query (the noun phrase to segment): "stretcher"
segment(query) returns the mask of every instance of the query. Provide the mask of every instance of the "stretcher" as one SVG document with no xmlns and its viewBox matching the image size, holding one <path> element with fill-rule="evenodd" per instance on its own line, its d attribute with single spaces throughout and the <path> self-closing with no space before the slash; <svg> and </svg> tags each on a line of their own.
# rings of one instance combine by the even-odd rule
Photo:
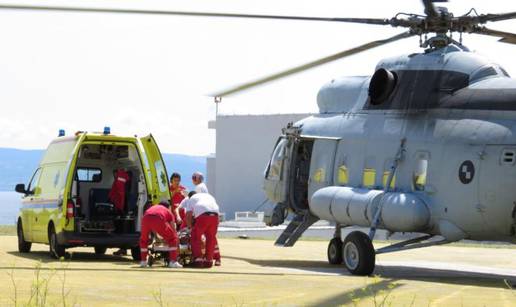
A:
<svg viewBox="0 0 516 307">
<path fill-rule="evenodd" d="M 164 266 L 168 266 L 169 262 L 169 254 L 170 248 L 161 236 L 153 233 L 150 246 L 148 248 L 149 251 L 148 256 L 148 265 L 151 266 L 157 262 L 163 262 Z M 190 230 L 184 229 L 178 232 L 179 243 L 178 256 L 178 262 L 184 266 L 190 265 L 193 262 L 192 255 L 190 239 Z"/>
</svg>

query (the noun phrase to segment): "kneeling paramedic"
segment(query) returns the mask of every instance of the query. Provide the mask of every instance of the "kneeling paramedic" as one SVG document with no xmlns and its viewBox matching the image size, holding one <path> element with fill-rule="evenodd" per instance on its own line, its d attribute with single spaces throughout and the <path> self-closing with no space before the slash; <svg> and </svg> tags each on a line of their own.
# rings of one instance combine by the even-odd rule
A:
<svg viewBox="0 0 516 307">
<path fill-rule="evenodd" d="M 150 206 L 145 212 L 142 221 L 141 227 L 140 246 L 141 258 L 140 267 L 147 267 L 147 260 L 149 240 L 149 236 L 151 232 L 160 235 L 169 246 L 169 268 L 180 268 L 183 266 L 177 262 L 178 252 L 178 237 L 175 228 L 175 220 L 169 208 L 168 203 L 161 203 L 157 205 Z"/>
<path fill-rule="evenodd" d="M 186 210 L 187 214 L 187 222 L 192 229 L 191 236 L 192 254 L 195 267 L 212 267 L 215 249 L 217 242 L 216 235 L 219 222 L 219 208 L 213 196 L 207 193 L 200 193 L 190 192 L 190 193 Z M 205 235 L 206 243 L 205 260 L 202 256 L 202 236 Z M 193 227 L 192 226 L 192 221 L 194 218 Z"/>
</svg>

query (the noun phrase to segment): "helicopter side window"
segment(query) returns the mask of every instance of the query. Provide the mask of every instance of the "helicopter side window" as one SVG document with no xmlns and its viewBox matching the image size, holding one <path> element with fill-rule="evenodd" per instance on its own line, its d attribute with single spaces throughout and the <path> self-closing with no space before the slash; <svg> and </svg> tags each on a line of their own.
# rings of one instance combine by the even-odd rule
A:
<svg viewBox="0 0 516 307">
<path fill-rule="evenodd" d="M 277 144 L 276 148 L 275 148 L 271 158 L 270 165 L 267 174 L 266 178 L 268 179 L 275 180 L 279 180 L 281 179 L 281 175 L 282 167 L 285 155 L 285 152 L 287 141 L 285 138 L 281 138 Z"/>
<path fill-rule="evenodd" d="M 413 187 L 415 191 L 424 191 L 427 179 L 428 158 L 427 160 L 427 158 L 423 156 L 422 158 L 421 156 L 417 158 L 415 168 L 413 174 Z"/>
<path fill-rule="evenodd" d="M 363 172 L 363 181 L 362 185 L 365 187 L 371 188 L 374 187 L 376 179 L 376 170 L 373 168 L 365 168 Z"/>
</svg>

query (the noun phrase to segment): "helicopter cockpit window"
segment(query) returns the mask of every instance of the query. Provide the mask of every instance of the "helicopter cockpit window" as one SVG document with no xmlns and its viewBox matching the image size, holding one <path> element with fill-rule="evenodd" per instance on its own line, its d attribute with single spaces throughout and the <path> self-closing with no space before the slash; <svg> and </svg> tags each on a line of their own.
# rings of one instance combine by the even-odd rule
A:
<svg viewBox="0 0 516 307">
<path fill-rule="evenodd" d="M 483 68 L 474 73 L 470 76 L 470 83 L 473 83 L 482 79 L 484 79 L 488 77 L 496 76 L 499 74 L 493 66 L 489 66 L 484 68 Z"/>
<path fill-rule="evenodd" d="M 271 158 L 270 164 L 267 175 L 267 179 L 278 180 L 282 179 L 281 178 L 281 172 L 285 154 L 285 151 L 287 143 L 287 139 L 283 138 L 281 138 L 277 144 L 276 148 L 275 148 Z"/>
<path fill-rule="evenodd" d="M 424 191 L 427 179 L 427 175 L 428 161 L 425 157 L 419 157 L 416 161 L 415 170 L 414 168 L 413 177 L 413 187 L 415 191 Z"/>
</svg>

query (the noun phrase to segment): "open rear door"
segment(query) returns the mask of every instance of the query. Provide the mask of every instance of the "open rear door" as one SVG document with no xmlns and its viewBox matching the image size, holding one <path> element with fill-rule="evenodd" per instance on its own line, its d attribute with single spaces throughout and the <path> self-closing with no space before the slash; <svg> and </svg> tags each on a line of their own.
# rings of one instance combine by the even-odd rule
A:
<svg viewBox="0 0 516 307">
<path fill-rule="evenodd" d="M 140 138 L 141 143 L 145 152 L 147 163 L 147 168 L 148 178 L 150 182 L 149 193 L 153 204 L 156 204 L 162 201 L 166 201 L 170 203 L 169 179 L 161 153 L 152 135 L 150 135 Z"/>
</svg>

